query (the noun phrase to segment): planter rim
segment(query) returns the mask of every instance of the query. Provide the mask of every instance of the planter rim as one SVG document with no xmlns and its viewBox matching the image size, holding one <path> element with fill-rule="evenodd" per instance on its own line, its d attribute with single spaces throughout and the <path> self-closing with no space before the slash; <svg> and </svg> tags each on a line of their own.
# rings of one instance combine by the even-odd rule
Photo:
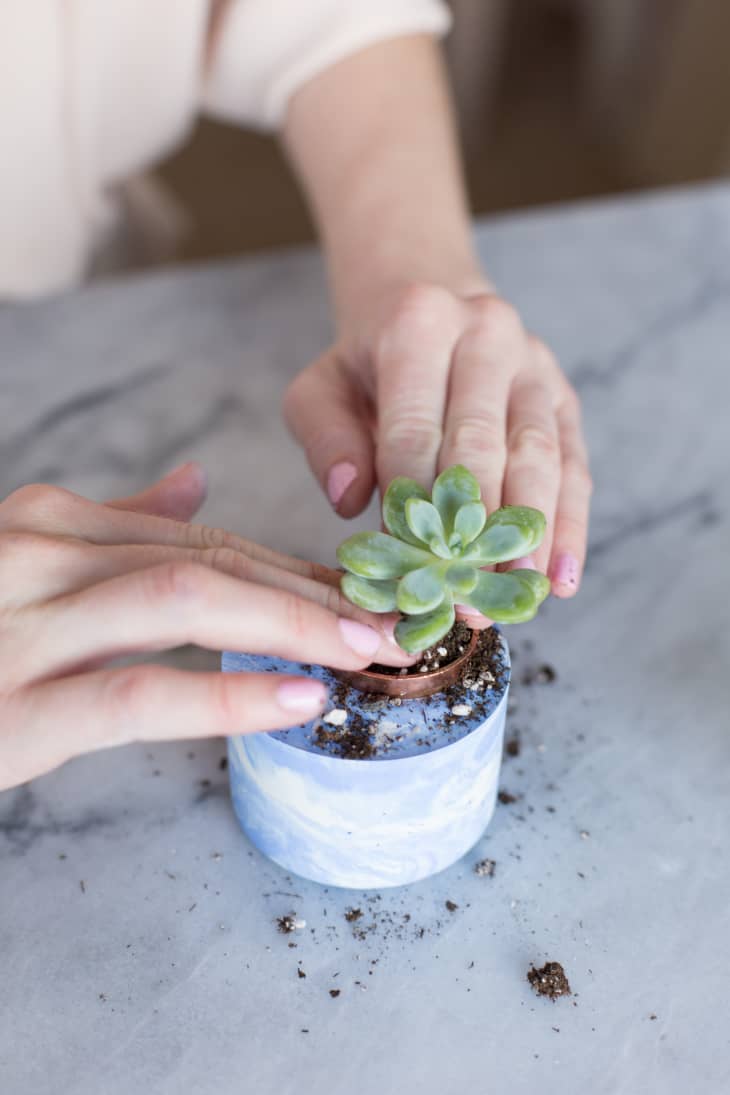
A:
<svg viewBox="0 0 730 1095">
<path fill-rule="evenodd" d="M 403 676 L 375 672 L 367 669 L 356 671 L 333 669 L 332 674 L 338 679 L 363 693 L 384 695 L 392 698 L 411 699 L 423 698 L 446 689 L 457 680 L 462 668 L 468 659 L 472 657 L 476 650 L 480 634 L 479 630 L 472 630 L 470 639 L 463 653 L 443 667 L 422 673 Z"/>
</svg>

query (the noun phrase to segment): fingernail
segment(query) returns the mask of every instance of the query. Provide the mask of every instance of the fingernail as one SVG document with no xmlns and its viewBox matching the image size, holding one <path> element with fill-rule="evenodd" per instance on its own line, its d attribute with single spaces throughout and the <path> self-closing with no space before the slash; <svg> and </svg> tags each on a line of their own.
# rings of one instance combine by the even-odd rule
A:
<svg viewBox="0 0 730 1095">
<path fill-rule="evenodd" d="M 380 636 L 376 630 L 360 622 L 345 618 L 339 618 L 338 623 L 344 641 L 349 648 L 359 655 L 365 657 L 372 657 L 380 645 Z"/>
<path fill-rule="evenodd" d="M 563 587 L 565 589 L 576 590 L 578 586 L 579 570 L 579 566 L 578 561 L 575 556 L 570 553 L 565 553 L 558 556 L 551 570 L 551 580 L 554 585 Z"/>
<path fill-rule="evenodd" d="M 520 559 L 510 561 L 508 565 L 508 570 L 521 569 L 537 570 L 535 557 L 533 555 L 529 555 Z"/>
<path fill-rule="evenodd" d="M 398 655 L 399 663 L 405 665 L 409 665 L 413 664 L 418 660 L 418 656 L 407 654 L 400 645 L 395 636 L 395 628 L 401 617 L 384 618 L 381 621 L 382 634 L 387 641 L 394 649 L 394 656 Z"/>
<path fill-rule="evenodd" d="M 469 606 L 461 605 L 456 605 L 455 607 L 459 616 L 466 622 L 475 626 L 491 626 L 491 621 L 477 610 Z"/>
<path fill-rule="evenodd" d="M 399 618 L 384 618 L 381 625 L 383 633 L 386 639 L 395 646 L 401 649 L 395 637 L 395 628 Z"/>
<path fill-rule="evenodd" d="M 316 713 L 326 705 L 327 691 L 324 685 L 319 681 L 304 679 L 295 679 L 283 682 L 277 689 L 277 699 L 280 706 L 287 710 Z"/>
<path fill-rule="evenodd" d="M 329 471 L 327 479 L 327 495 L 332 505 L 336 507 L 349 487 L 357 477 L 357 467 L 350 462 L 344 461 L 333 465 Z"/>
<path fill-rule="evenodd" d="M 187 470 L 194 470 L 200 482 L 202 488 L 207 488 L 208 482 L 208 478 L 207 473 L 204 467 L 196 461 L 187 461 L 178 465 L 169 472 L 165 474 L 164 478 L 172 478 Z"/>
</svg>

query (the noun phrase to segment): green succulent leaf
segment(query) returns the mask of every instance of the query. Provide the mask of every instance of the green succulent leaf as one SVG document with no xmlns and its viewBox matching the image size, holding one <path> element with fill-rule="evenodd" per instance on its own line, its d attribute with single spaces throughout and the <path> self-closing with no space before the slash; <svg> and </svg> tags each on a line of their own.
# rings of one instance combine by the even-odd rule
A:
<svg viewBox="0 0 730 1095">
<path fill-rule="evenodd" d="M 460 507 L 455 516 L 453 532 L 448 542 L 451 548 L 460 550 L 467 547 L 483 530 L 486 519 L 486 508 L 481 502 L 467 502 Z"/>
<path fill-rule="evenodd" d="M 545 517 L 541 511 L 530 507 L 508 506 L 495 511 L 487 520 L 482 532 L 467 549 L 463 557 L 481 566 L 510 561 L 528 555 L 538 547 L 544 535 L 546 524 Z"/>
<path fill-rule="evenodd" d="M 539 606 L 550 591 L 550 583 L 546 576 L 534 570 L 519 569 L 503 573 L 479 571 L 478 578 L 473 590 L 464 597 L 464 602 L 497 623 L 515 623 L 524 622 L 533 618 Z"/>
<path fill-rule="evenodd" d="M 469 594 L 475 587 L 478 577 L 479 571 L 473 566 L 461 563 L 457 563 L 450 566 L 446 573 L 446 583 L 457 601 Z"/>
<path fill-rule="evenodd" d="M 342 566 L 352 573 L 364 578 L 379 579 L 399 578 L 414 568 L 421 567 L 432 561 L 431 555 L 426 551 L 381 532 L 361 532 L 353 535 L 343 542 L 337 550 L 337 557 Z"/>
<path fill-rule="evenodd" d="M 442 601 L 446 590 L 445 575 L 448 565 L 444 563 L 433 563 L 433 564 L 411 571 L 400 580 L 397 589 L 397 607 L 401 612 L 411 615 L 418 615 L 433 611 Z"/>
<path fill-rule="evenodd" d="M 406 520 L 405 507 L 407 500 L 414 498 L 429 501 L 429 496 L 426 490 L 414 480 L 404 477 L 398 477 L 392 480 L 385 493 L 383 500 L 382 511 L 384 524 L 390 533 L 399 539 L 419 547 L 420 541 L 411 530 Z"/>
<path fill-rule="evenodd" d="M 395 637 L 399 645 L 408 653 L 417 653 L 433 645 L 446 635 L 453 625 L 455 620 L 455 613 L 453 604 L 449 598 L 445 598 L 441 605 L 433 611 L 426 614 L 408 617 L 400 621 L 395 627 Z"/>
<path fill-rule="evenodd" d="M 451 558 L 451 552 L 446 543 L 443 523 L 439 512 L 431 502 L 421 499 L 411 498 L 405 502 L 405 512 L 406 520 L 411 531 L 423 545 L 427 545 L 434 554 L 445 559 Z"/>
<path fill-rule="evenodd" d="M 374 580 L 359 577 L 351 572 L 344 575 L 341 581 L 341 590 L 350 602 L 362 608 L 375 613 L 383 613 L 393 611 L 397 608 L 396 592 L 398 583 L 396 579 L 384 580 Z"/>
<path fill-rule="evenodd" d="M 462 465 L 454 465 L 440 474 L 435 481 L 432 492 L 432 500 L 441 516 L 448 540 L 453 532 L 457 513 L 461 507 L 467 503 L 480 502 L 480 487 L 475 477 Z"/>
</svg>

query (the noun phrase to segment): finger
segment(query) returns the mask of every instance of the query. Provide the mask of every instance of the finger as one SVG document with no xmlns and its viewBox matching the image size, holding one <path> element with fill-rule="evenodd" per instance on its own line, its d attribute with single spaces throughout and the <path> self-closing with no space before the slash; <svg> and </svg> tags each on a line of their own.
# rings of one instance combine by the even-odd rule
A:
<svg viewBox="0 0 730 1095">
<path fill-rule="evenodd" d="M 503 480 L 506 457 L 506 421 L 510 388 L 514 376 L 527 362 L 527 343 L 519 318 L 511 307 L 497 298 L 485 297 L 469 304 L 470 325 L 458 341 L 452 365 L 447 412 L 438 464 L 439 471 L 456 463 L 464 464 L 479 480 L 485 505 L 490 513 L 501 505 Z"/>
<path fill-rule="evenodd" d="M 397 476 L 408 476 L 429 489 L 435 474 L 441 441 L 452 349 L 458 336 L 463 306 L 446 291 L 430 287 L 413 290 L 405 299 L 379 345 L 375 363 L 377 414 L 378 418 L 376 467 L 381 491 Z"/>
<path fill-rule="evenodd" d="M 64 489 L 42 484 L 34 484 L 20 488 L 0 504 L 0 532 L 38 534 L 49 538 L 58 537 L 109 545 L 152 543 L 202 549 L 228 548 L 301 575 L 337 585 L 342 575 L 331 568 L 275 551 L 223 529 L 120 509 L 115 506 L 96 503 Z"/>
<path fill-rule="evenodd" d="M 512 389 L 509 408 L 507 455 L 503 493 L 504 505 L 530 506 L 542 511 L 545 516 L 547 525 L 544 539 L 528 563 L 518 561 L 522 567 L 530 564 L 545 572 L 549 561 L 561 472 L 560 445 L 552 392 L 535 370 L 520 373 Z"/>
<path fill-rule="evenodd" d="M 572 390 L 558 410 L 562 468 L 561 488 L 557 504 L 557 511 L 552 550 L 548 572 L 552 585 L 552 592 L 559 597 L 572 597 L 579 588 L 585 563 L 587 537 L 592 486 L 585 444 L 581 426 L 579 402 Z"/>
<path fill-rule="evenodd" d="M 333 614 L 358 621 L 376 630 L 381 638 L 373 660 L 384 664 L 401 666 L 410 664 L 415 660 L 398 646 L 394 637 L 394 628 L 398 617 L 393 614 L 375 615 L 353 605 L 340 591 L 341 572 L 320 568 L 330 581 L 317 580 L 259 561 L 228 548 L 210 549 L 194 549 L 155 544 L 98 546 L 78 541 L 61 543 L 59 555 L 62 565 L 50 566 L 53 552 L 58 546 L 58 542 L 46 541 L 54 547 L 43 553 L 49 564 L 41 567 L 37 545 L 30 540 L 21 551 L 27 561 L 24 604 L 73 593 L 117 577 L 175 561 L 201 565 L 238 579 L 295 594 L 323 607 Z"/>
<path fill-rule="evenodd" d="M 492 626 L 492 621 L 479 612 L 473 609 L 469 606 L 459 605 L 455 605 L 457 619 L 461 620 L 469 627 L 474 630 L 482 630 Z"/>
<path fill-rule="evenodd" d="M 287 675 L 253 674 L 191 673 L 162 667 L 145 665 L 90 673 L 41 683 L 15 694 L 8 702 L 8 731 L 4 730 L 0 758 L 0 790 L 16 785 L 58 766 L 74 756 L 93 750 L 138 741 L 154 741 L 229 735 L 291 727 L 316 717 L 327 706 L 327 688 L 319 681 Z"/>
<path fill-rule="evenodd" d="M 365 668 L 380 649 L 383 635 L 358 621 L 341 617 L 295 593 L 242 581 L 195 563 L 176 561 L 118 577 L 23 612 L 15 657 L 9 669 L 13 684 L 55 674 L 68 673 L 85 662 L 139 652 L 163 650 L 190 643 L 214 650 L 229 649 L 276 656 L 295 661 L 305 660 L 339 668 Z"/>
<path fill-rule="evenodd" d="M 364 393 L 355 381 L 336 352 L 331 352 L 300 373 L 287 390 L 284 401 L 284 417 L 291 432 L 304 449 L 310 466 L 334 509 L 343 516 L 351 517 L 362 511 L 370 500 L 374 484 L 374 447 L 370 424 L 371 411 Z"/>
<path fill-rule="evenodd" d="M 176 519 L 182 521 L 189 521 L 199 509 L 204 502 L 207 490 L 207 477 L 203 468 L 195 462 L 188 462 L 173 470 L 155 484 L 134 495 L 109 501 L 107 505 L 114 508 Z"/>
</svg>

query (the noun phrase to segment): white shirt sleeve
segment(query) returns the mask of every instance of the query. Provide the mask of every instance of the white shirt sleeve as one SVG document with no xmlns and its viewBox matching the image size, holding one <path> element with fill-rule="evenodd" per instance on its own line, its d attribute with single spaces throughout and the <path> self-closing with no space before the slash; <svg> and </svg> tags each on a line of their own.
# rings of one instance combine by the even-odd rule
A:
<svg viewBox="0 0 730 1095">
<path fill-rule="evenodd" d="M 208 114 L 230 121 L 266 129 L 275 129 L 282 125 L 289 97 L 310 78 L 350 54 L 381 40 L 413 33 L 445 34 L 450 25 L 450 13 L 443 0 L 232 0 L 207 69 L 202 102 Z"/>
</svg>

